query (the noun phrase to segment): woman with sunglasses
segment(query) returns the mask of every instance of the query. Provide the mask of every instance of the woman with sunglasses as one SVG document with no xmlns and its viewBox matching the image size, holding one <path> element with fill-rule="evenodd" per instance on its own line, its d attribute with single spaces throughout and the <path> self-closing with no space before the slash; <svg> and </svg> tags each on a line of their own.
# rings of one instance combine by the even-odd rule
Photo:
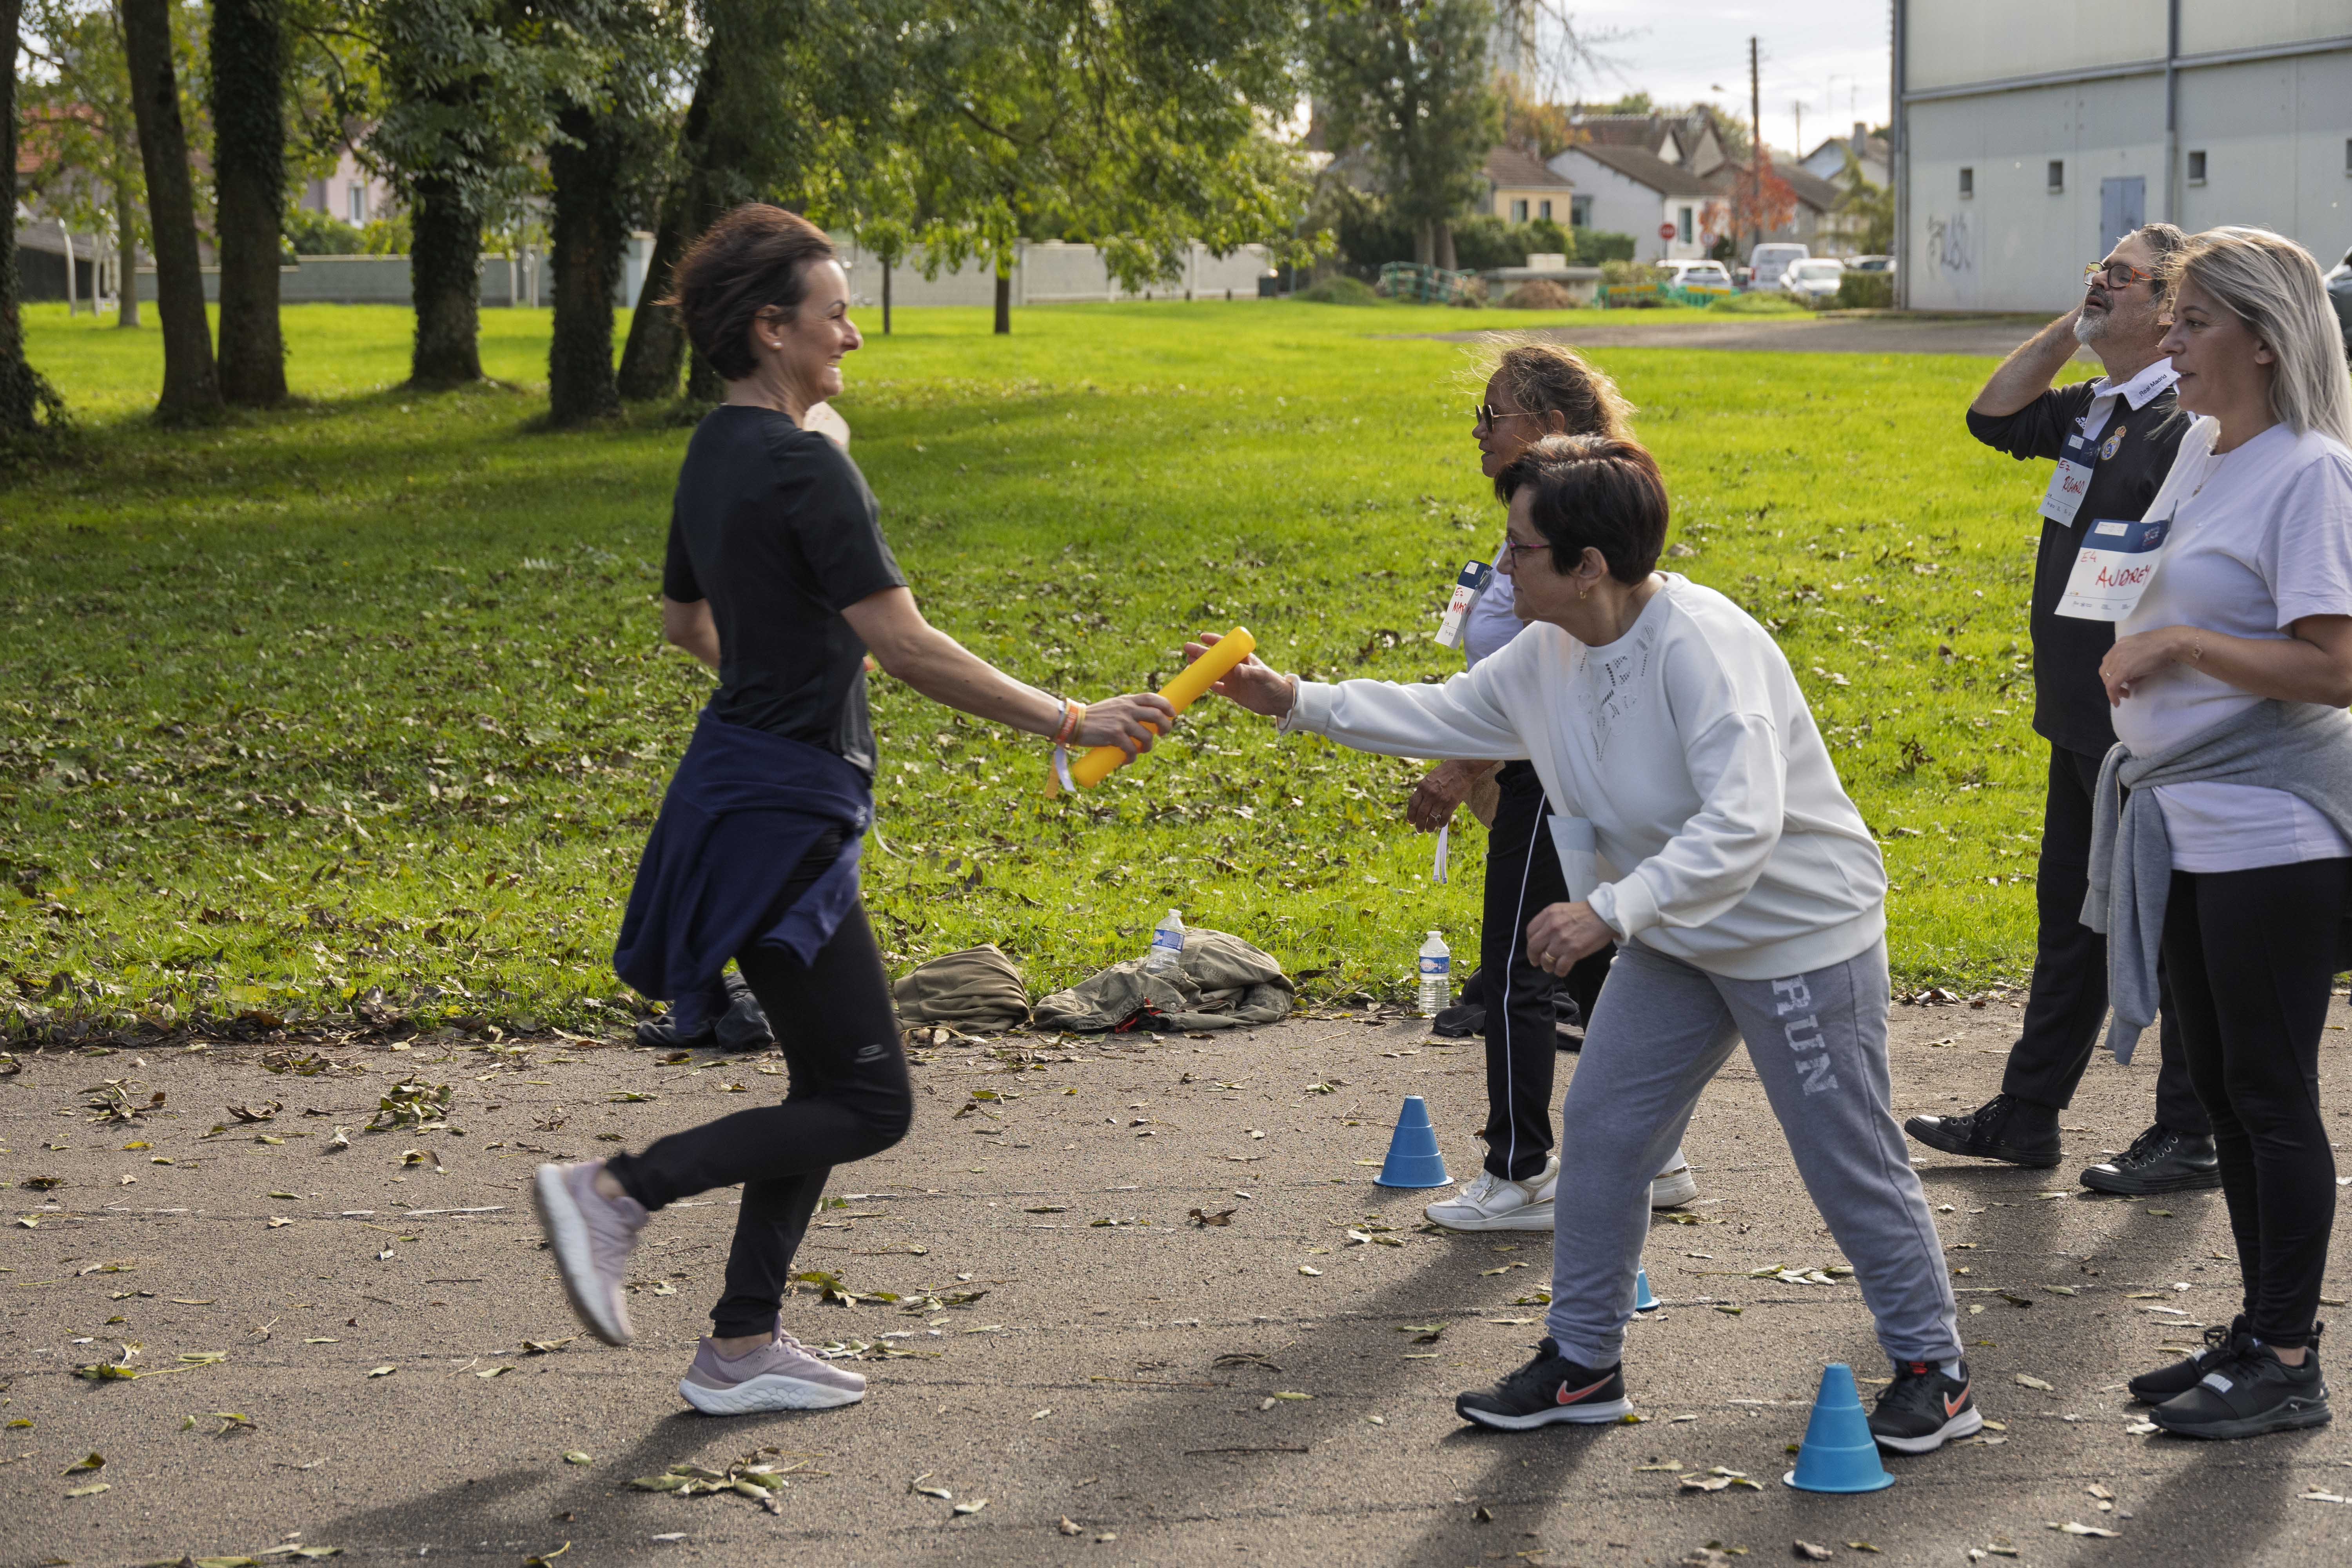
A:
<svg viewBox="0 0 2352 1568">
<path fill-rule="evenodd" d="M 1630 1410 L 1620 1359 L 1649 1224 L 1648 1178 L 1681 1140 L 1700 1092 L 1742 1039 L 1808 1191 L 1852 1266 L 1895 1373 L 1869 1421 L 1881 1446 L 1922 1454 L 1980 1426 L 1957 1333 L 1955 1301 L 1932 1218 L 1890 1108 L 1884 867 L 1872 834 L 1846 794 L 1786 658 L 1761 626 L 1722 594 L 1654 569 L 1668 531 L 1668 497 L 1654 459 L 1638 444 L 1605 437 L 1549 437 L 1497 476 L 1509 509 L 1507 566 L 1529 629 L 1505 649 L 1443 684 L 1304 681 L 1245 660 L 1214 689 L 1282 726 L 1381 754 L 1481 756 L 1530 761 L 1550 800 L 1591 835 L 1594 880 L 1534 914 L 1524 937 L 1534 962 L 1557 975 L 1612 941 L 1620 945 L 1564 1101 L 1549 1332 L 1527 1365 L 1455 1402 L 1464 1419 L 1503 1430 L 1618 1419 Z"/>
<path fill-rule="evenodd" d="M 1557 977 L 1530 960 L 1523 937 L 1534 912 L 1568 898 L 1541 781 L 1526 761 L 1448 761 L 1438 763 L 1416 787 L 1406 805 L 1407 822 L 1424 833 L 1444 827 L 1483 779 L 1493 775 L 1498 794 L 1487 838 L 1478 967 L 1463 1004 L 1483 1005 L 1488 1105 L 1482 1170 L 1459 1191 L 1423 1210 L 1432 1222 L 1461 1231 L 1551 1230 L 1559 1162 L 1552 1154 L 1552 1089 L 1557 1049 L 1556 995 L 1564 990 L 1582 1020 L 1590 1020 L 1615 948 L 1605 945 Z M 1632 408 L 1605 374 L 1562 344 L 1532 341 L 1509 347 L 1496 360 L 1473 419 L 1483 474 L 1490 482 L 1546 436 L 1574 435 L 1629 438 Z M 1523 631 L 1508 573 L 1498 570 L 1465 619 L 1463 649 L 1472 669 L 1512 642 Z M 1698 1191 L 1678 1148 L 1652 1184 L 1654 1208 L 1688 1204 Z"/>
<path fill-rule="evenodd" d="M 2336 1206 L 2336 1166 L 2318 1095 L 2318 1051 L 2352 903 L 2352 385 L 2317 263 L 2295 242 L 2263 230 L 2225 227 L 2194 237 L 2164 268 L 2173 322 L 2165 339 L 2182 408 L 2199 416 L 2150 514 L 2169 521 L 2169 538 L 2100 668 L 2119 742 L 2101 773 L 2086 921 L 2107 934 L 2116 1042 L 2122 1056 L 2155 1012 L 2158 947 L 2193 1085 L 2210 1117 L 2243 1284 L 2242 1311 L 2198 1354 L 2131 1381 L 2158 1426 L 2182 1436 L 2226 1438 L 2326 1424 L 2330 1417 L 2315 1321 Z"/>
</svg>

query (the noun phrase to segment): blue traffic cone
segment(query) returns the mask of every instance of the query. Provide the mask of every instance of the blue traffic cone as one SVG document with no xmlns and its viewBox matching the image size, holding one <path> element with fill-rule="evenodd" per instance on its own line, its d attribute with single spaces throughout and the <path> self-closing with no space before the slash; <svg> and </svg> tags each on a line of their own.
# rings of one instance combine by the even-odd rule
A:
<svg viewBox="0 0 2352 1568">
<path fill-rule="evenodd" d="M 1653 1292 L 1644 1269 L 1637 1269 L 1634 1309 L 1636 1312 L 1647 1311 L 1658 1308 L 1659 1302 Z"/>
<path fill-rule="evenodd" d="M 1784 1475 L 1784 1483 L 1795 1489 L 1825 1493 L 1856 1493 L 1878 1490 L 1893 1484 L 1894 1478 L 1885 1469 L 1862 1407 L 1853 1373 L 1847 1364 L 1833 1363 L 1825 1367 L 1795 1468 Z"/>
<path fill-rule="evenodd" d="M 1423 1098 L 1418 1095 L 1406 1096 L 1383 1166 L 1375 1180 L 1377 1184 L 1405 1188 L 1427 1188 L 1451 1184 Z"/>
</svg>

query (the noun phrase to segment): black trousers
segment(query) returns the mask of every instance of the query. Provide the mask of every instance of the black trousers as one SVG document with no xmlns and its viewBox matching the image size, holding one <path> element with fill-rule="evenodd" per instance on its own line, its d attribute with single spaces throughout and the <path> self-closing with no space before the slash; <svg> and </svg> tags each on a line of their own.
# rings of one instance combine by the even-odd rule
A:
<svg viewBox="0 0 2352 1568">
<path fill-rule="evenodd" d="M 2021 1035 L 2009 1054 L 2002 1092 L 2057 1110 L 2069 1105 L 2096 1047 L 2108 1005 L 2106 940 L 2080 921 L 2086 889 L 2094 797 L 2102 758 L 2053 745 L 2037 880 L 2038 931 L 2036 957 Z M 2159 1066 L 2157 1080 L 2156 1121 L 2179 1133 L 2204 1136 L 2212 1127 L 2190 1083 L 2168 991 L 2158 1019 Z"/>
<path fill-rule="evenodd" d="M 782 1103 L 747 1110 L 658 1140 L 640 1154 L 615 1157 L 607 1167 L 625 1189 L 650 1211 L 707 1190 L 741 1184 L 742 1193 L 721 1298 L 711 1312 L 714 1334 L 723 1337 L 765 1334 L 773 1328 L 796 1252 L 834 1166 L 877 1154 L 902 1139 L 910 1123 L 913 1103 L 887 972 L 862 905 L 854 908 L 810 965 L 782 947 L 757 946 L 736 955 L 738 967 L 765 1011 L 789 1067 L 789 1089 Z"/>
<path fill-rule="evenodd" d="M 1540 910 L 1570 898 L 1548 825 L 1550 812 L 1538 778 L 1530 763 L 1512 761 L 1496 773 L 1500 797 L 1487 842 L 1479 962 L 1486 993 L 1486 1057 L 1488 1110 L 1485 1169 L 1501 1178 L 1522 1181 L 1542 1171 L 1554 1144 L 1555 988 L 1563 985 L 1589 1020 L 1615 950 L 1610 946 L 1579 963 L 1562 978 L 1537 967 L 1528 957 L 1526 927 Z"/>
<path fill-rule="evenodd" d="M 2336 1204 L 2336 1167 L 2319 1100 L 2317 1055 L 2352 885 L 2352 859 L 2336 858 L 2231 872 L 2172 874 L 2162 943 L 2191 1077 L 2212 1121 L 2221 1174 L 2243 1281 L 2245 1313 L 2257 1338 L 2288 1348 L 2307 1344 L 2316 1312 Z"/>
</svg>

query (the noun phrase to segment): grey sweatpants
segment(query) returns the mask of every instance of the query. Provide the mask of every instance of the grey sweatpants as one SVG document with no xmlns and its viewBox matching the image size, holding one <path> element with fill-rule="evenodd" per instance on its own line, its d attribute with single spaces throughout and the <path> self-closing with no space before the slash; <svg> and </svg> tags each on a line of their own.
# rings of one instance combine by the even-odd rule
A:
<svg viewBox="0 0 2352 1568">
<path fill-rule="evenodd" d="M 1683 1139 L 1699 1093 L 1742 1037 L 1810 1194 L 1853 1268 L 1885 1350 L 1893 1360 L 1942 1362 L 1960 1355 L 1956 1309 L 1935 1225 L 1891 1109 L 1885 1024 L 1890 992 L 1884 942 L 1848 961 L 1781 980 L 1741 981 L 1713 975 L 1633 942 L 1621 949 L 1603 987 L 1564 1102 L 1549 1332 L 1564 1355 L 1596 1370 L 1618 1363 L 1649 1223 L 1649 1180 Z"/>
</svg>

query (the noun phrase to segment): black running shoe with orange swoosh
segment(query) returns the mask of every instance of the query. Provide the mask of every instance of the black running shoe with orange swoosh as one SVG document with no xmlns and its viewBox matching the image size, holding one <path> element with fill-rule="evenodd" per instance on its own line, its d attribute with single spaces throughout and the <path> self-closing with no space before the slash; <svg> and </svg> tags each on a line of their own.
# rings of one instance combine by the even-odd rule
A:
<svg viewBox="0 0 2352 1568">
<path fill-rule="evenodd" d="M 1456 1412 L 1466 1420 L 1503 1430 L 1526 1430 L 1555 1423 L 1600 1424 L 1616 1421 L 1631 1412 L 1620 1365 L 1599 1369 L 1586 1367 L 1561 1354 L 1554 1340 L 1547 1338 L 1538 1345 L 1534 1358 L 1487 1390 L 1466 1392 L 1457 1396 Z"/>
<path fill-rule="evenodd" d="M 1935 1363 L 1895 1363 L 1895 1377 L 1880 1395 L 1868 1424 L 1879 1446 L 1907 1455 L 1932 1452 L 1948 1441 L 1980 1431 L 1984 1421 L 1974 1402 L 1969 1371 L 1965 1362 L 1957 1363 L 1958 1376 L 1947 1374 Z"/>
</svg>

